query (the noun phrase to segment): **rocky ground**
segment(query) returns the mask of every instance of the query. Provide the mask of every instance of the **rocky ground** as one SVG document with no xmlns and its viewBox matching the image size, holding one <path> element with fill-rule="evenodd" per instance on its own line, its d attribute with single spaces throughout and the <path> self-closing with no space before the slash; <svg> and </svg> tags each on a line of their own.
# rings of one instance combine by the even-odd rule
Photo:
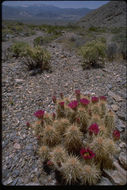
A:
<svg viewBox="0 0 127 190">
<path fill-rule="evenodd" d="M 62 44 L 55 42 L 53 42 L 47 47 L 51 54 L 51 64 L 52 72 L 45 71 L 41 74 L 34 75 L 34 74 L 27 71 L 20 59 L 11 59 L 2 62 L 2 184 L 7 185 L 58 185 L 53 173 L 51 175 L 47 175 L 43 170 L 41 161 L 36 152 L 37 148 L 37 139 L 33 135 L 31 130 L 26 126 L 26 122 L 31 122 L 35 120 L 33 113 L 39 109 L 43 109 L 51 113 L 54 109 L 54 105 L 52 102 L 52 95 L 56 94 L 58 97 L 60 92 L 63 92 L 65 96 L 72 95 L 75 89 L 80 89 L 84 94 L 89 92 L 98 96 L 102 95 L 107 96 L 108 104 L 110 104 L 112 109 L 116 112 L 116 127 L 121 131 L 121 139 L 119 142 L 120 155 L 114 159 L 115 170 L 104 170 L 103 176 L 98 185 L 122 185 L 126 184 L 127 167 L 126 150 L 127 152 L 126 137 L 126 102 L 127 98 L 126 89 L 126 64 L 123 62 L 119 62 L 115 61 L 111 63 L 106 63 L 104 68 L 93 69 L 87 70 L 83 70 L 81 66 L 81 58 L 74 51 L 70 51 L 64 48 Z M 4 51 L 8 46 L 10 42 L 4 42 L 2 47 Z M 28 42 L 36 36 L 31 37 L 25 38 Z"/>
</svg>

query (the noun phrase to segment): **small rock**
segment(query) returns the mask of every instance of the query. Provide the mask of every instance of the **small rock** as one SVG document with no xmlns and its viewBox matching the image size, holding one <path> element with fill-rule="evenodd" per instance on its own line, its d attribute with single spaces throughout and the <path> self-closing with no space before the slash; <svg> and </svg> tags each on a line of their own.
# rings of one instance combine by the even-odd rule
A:
<svg viewBox="0 0 127 190">
<path fill-rule="evenodd" d="M 111 104 L 111 108 L 113 109 L 113 111 L 117 112 L 119 108 L 117 105 L 113 104 L 112 106 Z"/>
<path fill-rule="evenodd" d="M 126 148 L 126 144 L 123 142 L 122 141 L 119 145 L 120 148 Z"/>
<path fill-rule="evenodd" d="M 96 184 L 98 185 L 113 185 L 109 179 L 105 177 L 102 177 L 99 183 Z"/>
<path fill-rule="evenodd" d="M 25 81 L 22 79 L 16 79 L 15 80 L 17 83 L 21 83 Z"/>
<path fill-rule="evenodd" d="M 30 145 L 27 145 L 25 149 L 28 150 L 32 150 L 33 149 L 33 145 L 32 144 L 28 144 Z"/>
<path fill-rule="evenodd" d="M 115 99 L 116 102 L 119 102 L 123 100 L 119 95 L 117 95 L 111 91 L 109 91 L 108 94 L 110 96 L 114 99 Z"/>
<path fill-rule="evenodd" d="M 10 178 L 2 183 L 5 185 L 10 185 L 8 184 L 12 183 L 12 181 L 13 181 L 11 177 L 8 177 Z"/>
<path fill-rule="evenodd" d="M 14 145 L 15 150 L 16 149 L 20 149 L 21 148 L 20 144 L 16 143 Z"/>
<path fill-rule="evenodd" d="M 12 180 L 14 181 L 10 184 L 13 186 L 15 186 L 17 184 L 18 180 L 18 178 L 14 179 L 16 180 Z"/>
<path fill-rule="evenodd" d="M 121 120 L 118 120 L 116 124 L 116 127 L 121 133 L 124 129 L 125 131 L 126 126 L 123 124 Z"/>
<path fill-rule="evenodd" d="M 112 85 L 110 84 L 109 84 L 106 86 L 110 89 L 112 89 Z"/>
<path fill-rule="evenodd" d="M 33 186 L 40 186 L 40 183 L 31 183 L 33 182 L 26 184 L 27 187 L 27 185 L 30 186 L 28 185 Z"/>
<path fill-rule="evenodd" d="M 123 168 L 127 169 L 127 157 L 125 153 L 123 152 L 121 152 L 119 158 L 120 163 L 123 167 Z"/>
<path fill-rule="evenodd" d="M 13 176 L 16 177 L 18 176 L 20 172 L 18 171 L 20 170 L 15 169 L 13 172 Z"/>
<path fill-rule="evenodd" d="M 120 119 L 124 121 L 126 121 L 127 119 L 126 114 L 123 113 L 118 111 L 117 114 Z"/>
</svg>

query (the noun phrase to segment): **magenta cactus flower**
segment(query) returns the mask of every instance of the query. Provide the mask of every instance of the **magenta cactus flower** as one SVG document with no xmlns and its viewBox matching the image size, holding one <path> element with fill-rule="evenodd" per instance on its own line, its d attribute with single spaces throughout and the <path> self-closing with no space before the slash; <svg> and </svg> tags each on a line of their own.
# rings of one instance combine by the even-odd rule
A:
<svg viewBox="0 0 127 190">
<path fill-rule="evenodd" d="M 76 121 L 79 125 L 80 121 L 80 118 L 76 118 Z"/>
<path fill-rule="evenodd" d="M 77 100 L 73 100 L 75 101 L 71 101 L 68 105 L 71 109 L 76 109 L 78 105 L 78 104 Z"/>
<path fill-rule="evenodd" d="M 27 127 L 30 127 L 30 123 L 28 121 L 26 124 Z"/>
<path fill-rule="evenodd" d="M 120 134 L 119 130 L 114 130 L 113 133 L 113 137 L 115 140 L 119 140 L 120 138 Z"/>
<path fill-rule="evenodd" d="M 59 104 L 63 109 L 64 105 L 64 102 L 59 102 Z"/>
<path fill-rule="evenodd" d="M 50 161 L 47 161 L 47 165 L 50 166 L 54 165 L 52 161 L 48 160 Z"/>
<path fill-rule="evenodd" d="M 90 101 L 84 98 L 82 99 L 80 99 L 80 103 L 85 106 L 87 106 L 90 102 Z"/>
<path fill-rule="evenodd" d="M 93 151 L 88 148 L 86 149 L 84 148 L 80 150 L 80 154 L 85 160 L 90 159 L 91 159 L 95 156 L 95 152 L 94 154 Z"/>
<path fill-rule="evenodd" d="M 97 124 L 95 123 L 91 125 L 88 129 L 90 135 L 92 135 L 94 133 L 96 136 L 98 134 L 99 130 L 99 128 Z"/>
<path fill-rule="evenodd" d="M 52 99 L 53 102 L 56 103 L 56 96 L 53 96 Z"/>
<path fill-rule="evenodd" d="M 33 114 L 39 119 L 42 119 L 44 115 L 44 112 L 46 112 L 42 110 L 39 110 Z"/>
<path fill-rule="evenodd" d="M 56 113 L 55 115 L 54 111 L 52 115 L 54 120 L 55 120 L 56 116 Z"/>
<path fill-rule="evenodd" d="M 80 95 L 80 90 L 75 90 L 75 94 L 78 95 Z"/>
<path fill-rule="evenodd" d="M 91 101 L 93 102 L 91 103 L 95 103 L 99 101 L 99 98 L 97 97 L 92 97 Z"/>
<path fill-rule="evenodd" d="M 103 96 L 98 97 L 100 98 L 100 100 L 106 101 L 107 99 L 107 97 Z"/>
<path fill-rule="evenodd" d="M 63 93 L 60 93 L 60 96 L 62 100 L 63 98 Z"/>
</svg>

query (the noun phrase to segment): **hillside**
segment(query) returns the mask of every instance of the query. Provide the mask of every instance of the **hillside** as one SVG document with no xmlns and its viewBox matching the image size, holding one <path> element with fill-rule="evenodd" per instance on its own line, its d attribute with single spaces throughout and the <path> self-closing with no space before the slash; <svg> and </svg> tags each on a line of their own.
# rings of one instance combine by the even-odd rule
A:
<svg viewBox="0 0 127 190">
<path fill-rule="evenodd" d="M 124 1 L 112 1 L 89 13 L 81 19 L 80 20 L 77 24 L 81 26 L 83 26 L 87 28 L 92 26 L 101 27 L 125 27 L 126 25 L 126 2 Z"/>
<path fill-rule="evenodd" d="M 3 20 L 46 20 L 48 19 L 52 21 L 62 20 L 60 21 L 66 20 L 67 22 L 72 21 L 77 21 L 82 17 L 91 11 L 91 9 L 85 8 L 74 9 L 72 8 L 59 8 L 54 6 L 44 5 L 36 6 L 38 5 L 33 5 L 25 7 L 17 6 L 7 6 L 3 5 L 2 8 L 2 14 Z"/>
</svg>

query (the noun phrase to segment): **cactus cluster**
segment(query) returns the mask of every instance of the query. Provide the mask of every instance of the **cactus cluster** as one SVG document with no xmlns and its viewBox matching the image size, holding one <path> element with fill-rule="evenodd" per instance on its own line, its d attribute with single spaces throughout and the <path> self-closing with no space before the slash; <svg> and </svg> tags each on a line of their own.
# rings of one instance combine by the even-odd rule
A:
<svg viewBox="0 0 127 190">
<path fill-rule="evenodd" d="M 56 113 L 52 113 L 50 114 L 46 113 L 42 110 L 37 111 L 34 115 L 37 117 L 37 121 L 31 124 L 27 125 L 28 127 L 32 126 L 35 132 L 34 134 L 38 137 L 39 146 L 39 150 L 38 152 L 43 162 L 48 160 L 48 164 L 52 163 L 54 171 L 58 171 L 62 177 L 64 184 L 73 184 L 78 183 L 86 185 L 95 185 L 101 177 L 102 171 L 105 168 L 113 168 L 113 156 L 118 153 L 117 148 L 116 141 L 118 141 L 120 137 L 120 133 L 115 127 L 115 116 L 112 110 L 108 110 L 106 97 L 102 96 L 98 97 L 93 97 L 90 95 L 85 96 L 79 92 L 81 91 L 76 89 L 75 94 L 75 99 L 70 100 L 69 98 L 65 98 L 61 92 L 59 101 L 54 95 L 52 99 L 54 104 L 56 108 Z"/>
</svg>

